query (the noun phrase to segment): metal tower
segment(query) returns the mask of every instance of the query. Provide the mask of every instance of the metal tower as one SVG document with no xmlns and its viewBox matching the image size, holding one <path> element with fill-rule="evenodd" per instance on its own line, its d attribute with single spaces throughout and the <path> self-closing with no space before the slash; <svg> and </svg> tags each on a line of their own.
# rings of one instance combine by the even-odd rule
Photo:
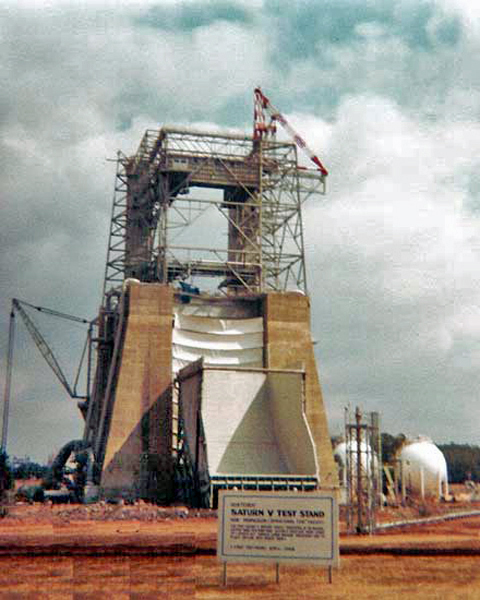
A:
<svg viewBox="0 0 480 600">
<path fill-rule="evenodd" d="M 135 156 L 129 157 L 119 153 L 105 276 L 104 293 L 116 288 L 127 278 L 134 278 L 144 282 L 167 282 L 187 280 L 192 284 L 202 277 L 214 280 L 218 291 L 228 294 L 262 293 L 270 290 L 283 291 L 294 289 L 306 292 L 305 261 L 301 209 L 303 203 L 311 194 L 324 193 L 325 173 L 318 170 L 299 169 L 296 144 L 229 133 L 215 133 L 165 127 L 159 130 L 146 130 Z M 210 231 L 195 235 L 194 225 L 209 210 L 212 224 Z M 222 215 L 227 234 L 222 231 L 215 213 Z"/>
</svg>

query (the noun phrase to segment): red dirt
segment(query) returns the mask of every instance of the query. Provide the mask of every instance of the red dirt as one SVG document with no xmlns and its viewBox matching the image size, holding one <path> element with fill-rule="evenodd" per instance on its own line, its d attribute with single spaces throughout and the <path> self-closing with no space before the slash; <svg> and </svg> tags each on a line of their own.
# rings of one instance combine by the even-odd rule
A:
<svg viewBox="0 0 480 600">
<path fill-rule="evenodd" d="M 256 598 L 261 599 L 353 598 L 360 600 L 388 597 L 392 599 L 480 599 L 480 573 L 477 556 L 468 555 L 474 552 L 480 555 L 480 517 L 460 519 L 387 532 L 372 536 L 341 536 L 341 568 L 334 571 L 333 584 L 328 584 L 325 570 L 310 566 L 281 565 L 279 586 L 275 582 L 275 566 L 260 564 L 229 564 L 227 587 L 221 585 L 222 568 L 215 556 L 217 521 L 208 511 L 188 511 L 183 508 L 163 509 L 146 505 L 124 506 L 101 505 L 85 506 L 17 505 L 9 508 L 9 513 L 0 523 L 0 599 L 54 598 L 79 600 L 97 598 L 106 592 L 111 600 L 163 598 L 172 599 Z"/>
</svg>

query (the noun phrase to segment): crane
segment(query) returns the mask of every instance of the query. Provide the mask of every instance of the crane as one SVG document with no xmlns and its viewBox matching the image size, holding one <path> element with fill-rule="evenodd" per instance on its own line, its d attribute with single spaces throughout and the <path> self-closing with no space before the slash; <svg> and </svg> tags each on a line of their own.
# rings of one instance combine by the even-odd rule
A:
<svg viewBox="0 0 480 600">
<path fill-rule="evenodd" d="M 78 317 L 47 308 L 34 305 L 14 298 L 11 305 L 8 343 L 6 377 L 5 384 L 2 428 L 1 449 L 5 453 L 7 440 L 9 411 L 13 365 L 14 342 L 15 332 L 15 318 L 17 313 L 19 314 L 38 349 L 70 397 L 76 399 L 87 399 L 90 386 L 90 349 L 94 322 Z M 32 319 L 26 311 L 23 306 L 32 308 L 40 312 L 71 321 L 89 325 L 87 338 L 73 387 L 69 383 L 56 357 L 45 339 Z M 78 395 L 77 386 L 87 346 L 89 350 L 87 373 L 87 395 Z"/>
<path fill-rule="evenodd" d="M 269 137 L 274 137 L 276 130 L 276 122 L 278 121 L 300 149 L 307 154 L 310 159 L 324 178 L 328 175 L 328 172 L 316 154 L 309 147 L 304 140 L 295 130 L 284 116 L 271 103 L 269 99 L 265 96 L 260 87 L 254 89 L 254 129 L 253 136 L 256 141 Z M 270 123 L 267 123 L 265 112 L 270 116 Z"/>
</svg>

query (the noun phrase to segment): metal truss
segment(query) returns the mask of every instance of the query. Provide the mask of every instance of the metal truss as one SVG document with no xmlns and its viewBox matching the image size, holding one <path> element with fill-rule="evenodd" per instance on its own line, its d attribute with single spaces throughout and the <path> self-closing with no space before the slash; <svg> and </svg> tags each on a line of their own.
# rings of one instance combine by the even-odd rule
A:
<svg viewBox="0 0 480 600">
<path fill-rule="evenodd" d="M 147 130 L 135 155 L 129 158 L 119 152 L 105 275 L 104 294 L 120 286 L 125 278 L 133 277 L 143 281 L 162 281 L 188 280 L 193 283 L 200 278 L 212 279 L 217 290 L 228 294 L 261 293 L 270 290 L 285 291 L 289 289 L 307 291 L 301 206 L 309 197 L 324 193 L 324 177 L 320 172 L 299 168 L 297 158 L 297 149 L 294 143 L 255 139 L 249 136 L 227 133 L 206 132 L 165 127 L 159 130 Z M 214 214 L 222 215 L 228 240 L 225 244 L 225 231 Z"/>
</svg>

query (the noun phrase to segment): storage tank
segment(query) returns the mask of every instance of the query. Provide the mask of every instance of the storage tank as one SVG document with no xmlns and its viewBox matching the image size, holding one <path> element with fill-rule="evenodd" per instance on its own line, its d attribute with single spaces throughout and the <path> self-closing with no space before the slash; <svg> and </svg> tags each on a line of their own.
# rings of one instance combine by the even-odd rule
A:
<svg viewBox="0 0 480 600">
<path fill-rule="evenodd" d="M 352 440 L 348 442 L 343 441 L 337 444 L 334 449 L 334 459 L 338 466 L 339 472 L 339 481 L 341 486 L 347 486 L 347 455 L 350 462 L 350 470 L 353 480 L 356 479 L 358 452 L 358 445 L 356 440 Z M 361 467 L 365 474 L 372 474 L 372 469 L 376 469 L 378 464 L 378 458 L 371 448 L 363 439 L 360 443 L 360 455 Z"/>
<path fill-rule="evenodd" d="M 430 439 L 423 437 L 416 438 L 418 439 L 408 441 L 403 445 L 398 454 L 405 485 L 412 492 L 420 495 L 423 497 L 427 496 L 440 498 L 445 497 L 448 493 L 448 476 L 446 460 L 443 454 L 440 450 Z"/>
</svg>

